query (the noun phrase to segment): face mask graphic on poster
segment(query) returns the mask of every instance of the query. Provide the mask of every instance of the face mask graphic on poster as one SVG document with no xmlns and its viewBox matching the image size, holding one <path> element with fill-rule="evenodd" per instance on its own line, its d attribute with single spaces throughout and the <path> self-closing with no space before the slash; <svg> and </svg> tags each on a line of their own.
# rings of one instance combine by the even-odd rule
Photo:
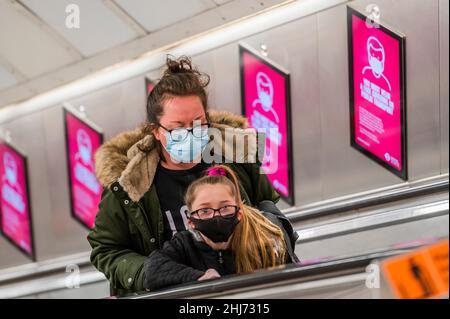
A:
<svg viewBox="0 0 450 319">
<path fill-rule="evenodd" d="M 13 155 L 8 152 L 3 153 L 4 174 L 2 177 L 2 199 L 9 204 L 16 210 L 22 214 L 25 214 L 26 206 L 24 199 L 24 194 L 20 184 L 18 180 L 18 166 Z"/>
<path fill-rule="evenodd" d="M 75 161 L 76 161 L 74 170 L 75 172 L 75 179 L 86 187 L 95 194 L 99 194 L 101 188 L 98 182 L 94 173 L 94 164 L 92 158 L 92 143 L 89 135 L 84 129 L 80 128 L 76 134 L 78 151 L 75 155 Z"/>
<path fill-rule="evenodd" d="M 360 82 L 361 97 L 385 112 L 390 116 L 394 115 L 395 102 L 392 99 L 392 89 L 390 81 L 384 74 L 385 70 L 386 55 L 384 46 L 378 38 L 374 36 L 370 36 L 368 39 L 366 44 L 369 66 L 364 67 L 362 71 L 363 76 L 361 84 Z M 398 168 L 400 165 L 398 159 L 394 157 L 387 151 L 384 155 L 385 160 Z M 367 111 L 361 110 L 363 111 L 362 116 L 366 117 L 368 116 Z"/>
<path fill-rule="evenodd" d="M 280 146 L 282 142 L 282 136 L 279 130 L 279 117 L 273 107 L 274 95 L 274 90 L 272 81 L 266 73 L 261 71 L 257 73 L 256 78 L 257 98 L 253 101 L 252 106 L 254 107 L 260 106 L 262 110 L 273 115 L 275 122 L 255 109 L 251 117 L 251 122 L 253 127 L 266 134 L 268 139 L 276 145 Z M 263 167 L 271 161 L 271 156 L 270 147 L 266 147 L 263 163 Z"/>
<path fill-rule="evenodd" d="M 361 96 L 368 101 L 393 116 L 394 107 L 395 107 L 394 103 L 391 99 L 391 85 L 387 77 L 383 74 L 384 70 L 386 57 L 384 48 L 381 42 L 376 37 L 372 36 L 368 38 L 367 45 L 367 50 L 369 65 L 363 68 L 362 73 L 364 75 L 363 79 L 363 83 L 360 84 Z M 376 80 L 381 80 L 385 87 L 384 89 L 368 79 L 369 75 L 373 75 Z"/>
</svg>

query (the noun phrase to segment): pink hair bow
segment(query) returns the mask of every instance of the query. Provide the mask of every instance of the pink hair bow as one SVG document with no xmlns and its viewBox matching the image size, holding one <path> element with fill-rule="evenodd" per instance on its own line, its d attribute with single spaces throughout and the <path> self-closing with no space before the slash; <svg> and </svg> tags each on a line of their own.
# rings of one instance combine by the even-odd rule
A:
<svg viewBox="0 0 450 319">
<path fill-rule="evenodd" d="M 207 169 L 207 174 L 208 176 L 219 175 L 225 176 L 227 175 L 225 170 L 223 168 L 219 167 L 212 167 Z"/>
</svg>

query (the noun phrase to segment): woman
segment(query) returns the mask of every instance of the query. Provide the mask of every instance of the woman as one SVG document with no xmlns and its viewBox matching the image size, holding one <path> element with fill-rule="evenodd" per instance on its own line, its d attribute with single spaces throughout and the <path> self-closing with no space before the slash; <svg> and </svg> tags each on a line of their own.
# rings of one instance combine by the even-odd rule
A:
<svg viewBox="0 0 450 319">
<path fill-rule="evenodd" d="M 212 128 L 222 131 L 235 129 L 242 135 L 254 136 L 254 130 L 247 128 L 247 123 L 244 118 L 223 112 L 208 112 L 207 95 L 205 89 L 209 82 L 209 77 L 193 68 L 189 59 L 184 57 L 177 60 L 167 59 L 166 69 L 162 77 L 148 96 L 147 107 L 147 123 L 133 131 L 122 133 L 103 145 L 96 153 L 96 174 L 104 189 L 94 227 L 87 237 L 92 248 L 91 263 L 110 280 L 111 294 L 118 295 L 143 290 L 145 272 L 143 268 L 144 262 L 150 253 L 159 248 L 177 232 L 187 229 L 186 208 L 183 201 L 183 197 L 189 184 L 200 176 L 202 171 L 210 165 L 199 159 L 209 137 L 205 132 Z M 240 183 L 241 193 L 246 204 L 256 206 L 261 202 L 266 200 L 276 203 L 280 197 L 271 186 L 266 176 L 261 174 L 258 163 L 247 161 L 253 157 L 244 155 L 244 163 L 235 163 L 227 164 L 235 171 Z M 230 148 L 226 141 L 222 141 L 224 146 Z M 220 142 L 215 139 L 209 144 Z M 194 149 L 193 145 L 201 146 Z"/>
<path fill-rule="evenodd" d="M 145 271 L 147 275 L 144 283 L 144 287 L 151 290 L 172 285 L 217 278 L 225 275 L 237 273 L 245 273 L 298 261 L 292 248 L 289 237 L 276 216 L 268 212 L 261 212 L 242 203 L 237 178 L 231 169 L 223 165 L 219 165 L 208 169 L 206 175 L 195 181 L 188 187 L 185 198 L 189 213 L 189 230 L 178 232 L 170 241 L 166 242 L 161 250 L 157 250 L 151 254 L 145 263 Z"/>
</svg>

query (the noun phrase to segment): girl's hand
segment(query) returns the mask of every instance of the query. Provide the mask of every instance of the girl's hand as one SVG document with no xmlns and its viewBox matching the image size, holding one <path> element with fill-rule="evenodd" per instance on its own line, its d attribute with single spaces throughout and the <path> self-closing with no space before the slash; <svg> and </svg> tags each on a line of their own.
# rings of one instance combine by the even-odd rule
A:
<svg viewBox="0 0 450 319">
<path fill-rule="evenodd" d="M 210 268 L 212 269 L 209 269 L 204 273 L 205 274 L 196 280 L 201 281 L 212 279 L 216 279 L 221 277 L 219 273 L 214 269 Z"/>
</svg>

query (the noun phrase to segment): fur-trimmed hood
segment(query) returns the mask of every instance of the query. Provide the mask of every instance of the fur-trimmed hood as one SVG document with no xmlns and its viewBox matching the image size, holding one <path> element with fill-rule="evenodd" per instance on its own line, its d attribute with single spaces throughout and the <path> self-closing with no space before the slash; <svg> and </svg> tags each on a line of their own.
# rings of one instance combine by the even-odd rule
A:
<svg viewBox="0 0 450 319">
<path fill-rule="evenodd" d="M 136 202 L 146 193 L 152 184 L 155 173 L 160 159 L 157 147 L 158 142 L 154 137 L 148 125 L 144 124 L 136 129 L 119 134 L 102 145 L 95 154 L 95 167 L 97 178 L 103 186 L 109 188 L 114 182 L 118 181 L 131 199 Z M 219 129 L 222 133 L 231 129 L 234 135 L 252 136 L 254 141 L 256 141 L 256 131 L 248 126 L 247 120 L 243 117 L 228 112 L 220 111 L 209 111 L 209 121 L 213 128 Z M 240 162 L 255 162 L 256 158 L 257 143 L 249 143 Z M 235 150 L 234 139 L 225 139 L 223 133 L 220 145 L 213 141 L 209 142 L 217 144 L 212 149 L 220 146 L 222 150 L 222 154 L 228 154 L 227 149 Z"/>
</svg>

